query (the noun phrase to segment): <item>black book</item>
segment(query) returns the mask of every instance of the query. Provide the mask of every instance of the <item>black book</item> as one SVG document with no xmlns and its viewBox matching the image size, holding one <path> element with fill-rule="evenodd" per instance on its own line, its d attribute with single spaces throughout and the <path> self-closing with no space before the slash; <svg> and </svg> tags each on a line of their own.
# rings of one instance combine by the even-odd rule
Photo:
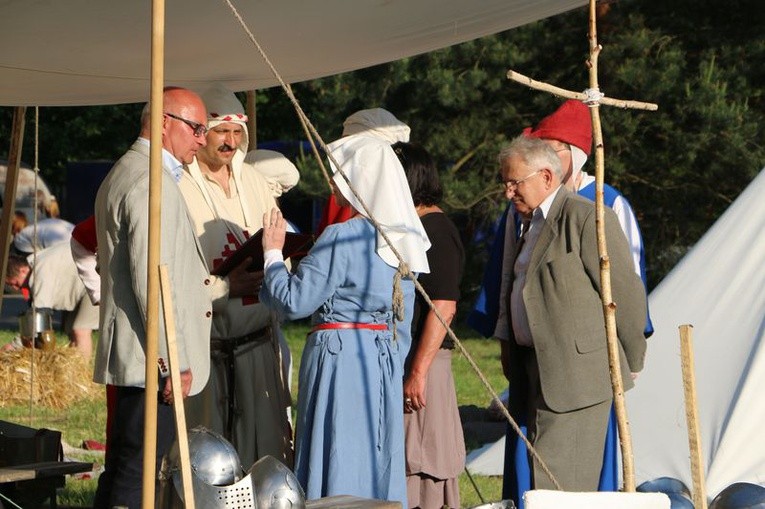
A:
<svg viewBox="0 0 765 509">
<path fill-rule="evenodd" d="M 246 259 L 251 257 L 252 261 L 247 270 L 252 272 L 263 270 L 264 260 L 264 254 L 262 244 L 263 229 L 260 229 L 235 251 L 232 255 L 225 259 L 222 263 L 212 270 L 213 275 L 224 277 Z M 292 257 L 306 254 L 313 241 L 313 236 L 309 234 L 305 234 L 286 232 L 285 244 L 282 250 L 285 259 Z"/>
</svg>

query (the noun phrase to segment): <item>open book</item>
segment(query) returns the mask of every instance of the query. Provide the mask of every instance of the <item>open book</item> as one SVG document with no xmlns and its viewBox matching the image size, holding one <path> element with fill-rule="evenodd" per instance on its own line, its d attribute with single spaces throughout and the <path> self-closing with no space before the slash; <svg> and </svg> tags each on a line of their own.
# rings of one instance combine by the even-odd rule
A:
<svg viewBox="0 0 765 509">
<path fill-rule="evenodd" d="M 252 258 L 252 262 L 248 268 L 249 271 L 263 271 L 264 257 L 262 242 L 263 229 L 260 229 L 243 244 L 232 254 L 211 271 L 213 275 L 224 277 L 232 270 L 243 262 L 246 258 Z M 285 244 L 282 250 L 285 259 L 295 256 L 306 254 L 313 241 L 313 236 L 309 234 L 305 234 L 286 232 Z"/>
</svg>

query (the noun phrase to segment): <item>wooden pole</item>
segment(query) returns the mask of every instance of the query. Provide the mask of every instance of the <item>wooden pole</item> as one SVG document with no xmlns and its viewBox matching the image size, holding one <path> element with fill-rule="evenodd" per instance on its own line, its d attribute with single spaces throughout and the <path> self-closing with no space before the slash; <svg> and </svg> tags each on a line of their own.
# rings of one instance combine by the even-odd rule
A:
<svg viewBox="0 0 765 509">
<path fill-rule="evenodd" d="M 2 277 L 1 281 L 5 282 L 11 237 L 11 227 L 15 210 L 16 196 L 18 185 L 18 179 L 24 132 L 26 107 L 21 106 L 14 108 L 11 132 L 11 137 L 9 150 L 2 211 L 2 217 L 0 221 L 0 237 L 3 247 L 0 256 L 0 273 Z M 2 299 L 0 299 L 0 309 L 2 309 Z"/>
<path fill-rule="evenodd" d="M 694 354 L 692 342 L 692 325 L 685 324 L 679 327 L 680 334 L 681 356 L 686 414 L 689 443 L 692 479 L 694 488 L 692 496 L 694 507 L 698 509 L 707 509 L 707 499 L 705 487 L 704 464 L 702 453 L 694 367 Z"/>
<path fill-rule="evenodd" d="M 164 57 L 164 43 L 165 7 L 164 0 L 152 0 L 151 92 L 150 107 L 151 120 L 148 241 L 147 274 L 146 347 L 144 445 L 142 507 L 147 509 L 155 507 L 155 496 L 157 429 L 158 371 L 157 363 L 158 355 L 159 293 L 159 275 L 157 270 L 160 260 L 161 216 L 162 131 L 163 111 Z"/>
<path fill-rule="evenodd" d="M 598 251 L 600 259 L 601 296 L 605 321 L 610 373 L 614 397 L 614 406 L 621 445 L 624 491 L 631 492 L 636 491 L 632 449 L 631 434 L 628 423 L 622 382 L 618 340 L 616 326 L 616 306 L 613 300 L 611 289 L 610 264 L 605 233 L 605 209 L 603 193 L 604 187 L 604 146 L 599 111 L 599 103 L 590 104 L 595 151 L 596 175 L 596 220 Z M 590 61 L 589 76 L 589 88 L 593 91 L 599 91 L 598 76 L 598 58 L 601 48 L 597 41 L 596 15 L 595 0 L 590 0 L 589 33 Z"/>
<path fill-rule="evenodd" d="M 176 426 L 176 431 L 180 457 L 185 509 L 195 509 L 189 449 L 182 393 L 181 381 L 177 350 L 175 322 L 172 297 L 172 291 L 166 265 L 159 265 L 159 276 L 162 301 L 162 307 L 166 334 L 168 355 L 173 395 L 173 404 Z"/>
<path fill-rule="evenodd" d="M 257 146 L 257 120 L 256 116 L 257 112 L 256 103 L 256 91 L 254 90 L 247 91 L 246 109 L 246 113 L 248 117 L 247 128 L 248 126 L 249 150 L 254 150 Z"/>
<path fill-rule="evenodd" d="M 506 77 L 511 80 L 536 90 L 547 92 L 560 97 L 582 101 L 588 101 L 587 93 L 571 91 L 533 79 L 513 70 L 507 70 Z M 658 105 L 654 103 L 648 103 L 640 101 L 617 99 L 611 98 L 603 95 L 598 102 L 602 105 L 606 105 L 624 109 L 636 109 L 648 111 L 654 111 L 658 110 Z"/>
</svg>

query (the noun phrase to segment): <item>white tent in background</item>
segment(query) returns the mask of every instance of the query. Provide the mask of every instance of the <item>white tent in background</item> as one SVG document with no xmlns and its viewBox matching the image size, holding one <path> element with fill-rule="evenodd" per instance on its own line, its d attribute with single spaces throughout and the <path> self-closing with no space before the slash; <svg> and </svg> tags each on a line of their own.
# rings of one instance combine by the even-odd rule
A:
<svg viewBox="0 0 765 509">
<path fill-rule="evenodd" d="M 47 209 L 55 198 L 41 176 L 35 174 L 34 170 L 24 166 L 19 167 L 18 185 L 16 195 L 16 199 L 15 210 L 24 213 L 29 221 L 31 222 L 34 215 L 35 199 L 35 185 L 39 194 L 39 200 L 43 210 Z M 7 162 L 0 160 L 0 210 L 5 200 L 5 185 L 7 170 Z"/>
<path fill-rule="evenodd" d="M 293 83 L 366 67 L 411 56 L 503 31 L 587 4 L 586 0 L 324 0 L 320 1 L 288 0 L 269 1 L 231 0 L 286 82 Z M 0 105 L 86 105 L 143 102 L 149 98 L 151 3 L 120 0 L 5 0 L 0 3 Z M 223 0 L 171 0 L 166 2 L 165 55 L 165 83 L 201 90 L 217 80 L 235 91 L 273 87 L 277 82 Z"/>
<path fill-rule="evenodd" d="M 710 499 L 732 483 L 742 481 L 765 485 L 765 398 L 762 393 L 765 382 L 765 213 L 765 170 L 763 170 L 696 245 L 650 295 L 650 305 L 656 333 L 650 340 L 644 372 L 638 377 L 636 388 L 626 394 L 632 432 L 637 483 L 665 476 L 679 479 L 692 488 L 683 393 L 678 327 L 683 324 L 692 324 L 702 449 L 706 472 L 706 491 Z"/>
<path fill-rule="evenodd" d="M 765 168 L 694 247 L 651 294 L 649 300 L 655 333 L 650 339 L 644 371 L 638 377 L 636 387 L 627 393 L 627 406 L 632 432 L 637 484 L 660 477 L 674 477 L 692 488 L 681 370 L 678 326 L 693 324 L 695 366 L 708 497 L 712 498 L 730 484 L 742 481 L 765 485 L 765 399 L 761 392 L 765 384 L 765 231 Z M 505 437 L 472 452 L 467 457 L 467 468 L 473 474 L 502 475 Z"/>
</svg>

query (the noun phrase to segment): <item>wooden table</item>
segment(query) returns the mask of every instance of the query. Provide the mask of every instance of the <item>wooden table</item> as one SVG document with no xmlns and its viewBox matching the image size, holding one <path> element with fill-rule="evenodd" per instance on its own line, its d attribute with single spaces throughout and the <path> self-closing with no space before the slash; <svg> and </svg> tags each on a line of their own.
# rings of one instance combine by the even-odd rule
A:
<svg viewBox="0 0 765 509">
<path fill-rule="evenodd" d="M 94 463 L 82 462 L 58 461 L 49 461 L 31 464 L 4 467 L 0 468 L 0 485 L 7 484 L 12 484 L 20 489 L 27 488 L 35 489 L 47 494 L 50 501 L 50 508 L 56 508 L 56 488 L 64 485 L 64 476 L 76 473 L 91 471 Z"/>
<path fill-rule="evenodd" d="M 306 509 L 402 509 L 401 503 L 388 501 L 365 499 L 347 495 L 340 496 L 336 496 L 307 501 L 306 505 Z"/>
</svg>

